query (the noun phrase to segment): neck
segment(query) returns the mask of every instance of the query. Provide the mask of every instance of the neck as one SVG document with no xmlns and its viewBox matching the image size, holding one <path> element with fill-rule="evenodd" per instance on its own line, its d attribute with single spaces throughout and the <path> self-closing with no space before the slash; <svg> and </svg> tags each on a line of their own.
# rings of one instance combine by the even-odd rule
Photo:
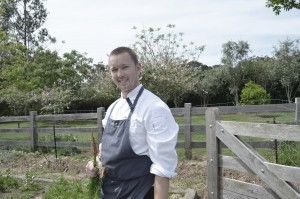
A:
<svg viewBox="0 0 300 199">
<path fill-rule="evenodd" d="M 135 84 L 134 85 L 131 89 L 130 89 L 126 91 L 122 91 L 122 96 L 123 98 L 127 98 L 128 93 L 129 93 L 133 90 L 138 86 L 141 84 L 138 82 Z"/>
</svg>

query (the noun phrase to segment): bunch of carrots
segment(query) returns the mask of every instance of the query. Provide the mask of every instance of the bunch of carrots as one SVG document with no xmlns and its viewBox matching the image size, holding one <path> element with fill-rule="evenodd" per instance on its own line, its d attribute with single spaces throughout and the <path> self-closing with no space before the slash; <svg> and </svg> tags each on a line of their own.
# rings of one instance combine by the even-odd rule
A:
<svg viewBox="0 0 300 199">
<path fill-rule="evenodd" d="M 89 198 L 92 199 L 98 198 L 97 199 L 101 198 L 100 193 L 101 188 L 102 184 L 102 179 L 99 172 L 96 173 L 98 174 L 94 177 L 90 177 L 90 179 L 88 185 Z M 98 154 L 97 145 L 94 137 L 92 133 L 92 141 L 93 159 L 93 163 L 94 167 L 98 169 L 99 171 L 99 165 L 97 165 L 97 159 L 96 159 Z"/>
</svg>

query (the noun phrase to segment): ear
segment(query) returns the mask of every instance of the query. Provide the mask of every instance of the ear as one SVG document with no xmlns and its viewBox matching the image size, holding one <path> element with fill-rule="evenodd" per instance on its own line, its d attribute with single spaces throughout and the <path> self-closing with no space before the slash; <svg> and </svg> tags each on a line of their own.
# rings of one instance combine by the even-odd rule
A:
<svg viewBox="0 0 300 199">
<path fill-rule="evenodd" d="M 136 66 L 136 68 L 139 74 L 141 73 L 141 71 L 142 67 L 140 63 L 137 63 Z"/>
</svg>

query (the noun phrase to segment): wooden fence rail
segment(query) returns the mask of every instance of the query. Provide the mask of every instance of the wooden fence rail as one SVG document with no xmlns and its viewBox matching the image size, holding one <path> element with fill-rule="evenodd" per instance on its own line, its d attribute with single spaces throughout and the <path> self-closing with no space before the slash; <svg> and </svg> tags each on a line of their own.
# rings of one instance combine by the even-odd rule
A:
<svg viewBox="0 0 300 199">
<path fill-rule="evenodd" d="M 39 135 L 43 133 L 52 133 L 54 129 L 47 127 L 48 128 L 38 127 L 38 122 L 50 122 L 55 123 L 61 121 L 84 120 L 96 120 L 97 124 L 96 127 L 81 127 L 55 128 L 56 133 L 78 132 L 83 133 L 94 133 L 98 134 L 98 142 L 100 142 L 102 137 L 102 120 L 104 117 L 105 108 L 98 108 L 96 113 L 67 114 L 51 115 L 38 115 L 37 112 L 30 112 L 30 116 L 11 117 L 0 117 L 0 123 L 13 122 L 22 122 L 26 121 L 31 123 L 29 128 L 0 128 L 0 133 L 29 133 L 30 137 L 30 141 L 0 140 L 0 146 L 30 146 L 33 151 L 37 150 L 38 147 L 43 146 L 54 146 L 54 142 L 43 142 L 38 139 Z M 179 125 L 179 129 L 180 133 L 184 133 L 184 142 L 178 142 L 176 147 L 181 148 L 185 148 L 185 155 L 187 159 L 191 158 L 193 148 L 206 148 L 206 142 L 193 142 L 191 133 L 201 133 L 205 134 L 205 125 L 198 125 L 192 124 L 192 116 L 201 115 L 205 115 L 206 107 L 192 107 L 191 103 L 186 103 L 183 108 L 172 108 L 171 111 L 175 118 L 176 116 L 184 117 L 184 124 Z M 254 113 L 275 112 L 296 112 L 295 116 L 296 122 L 300 120 L 299 114 L 300 104 L 298 97 L 295 104 L 284 104 L 262 105 L 240 106 L 224 106 L 218 107 L 222 114 Z M 90 146 L 90 143 L 86 142 L 57 142 L 58 146 Z M 274 143 L 269 141 L 264 143 L 260 142 L 254 142 L 250 144 L 254 147 L 273 147 Z"/>
</svg>

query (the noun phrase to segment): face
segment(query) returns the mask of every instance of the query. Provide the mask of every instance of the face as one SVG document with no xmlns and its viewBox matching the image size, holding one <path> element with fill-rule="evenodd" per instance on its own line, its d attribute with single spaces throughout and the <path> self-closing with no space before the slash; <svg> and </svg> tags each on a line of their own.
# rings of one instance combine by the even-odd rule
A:
<svg viewBox="0 0 300 199">
<path fill-rule="evenodd" d="M 109 59 L 109 63 L 110 71 L 112 78 L 112 79 L 117 86 L 121 91 L 124 97 L 127 97 L 127 94 L 137 86 L 139 85 L 139 75 L 141 71 L 141 66 L 138 62 L 136 65 L 130 55 L 127 52 L 116 55 L 111 55 Z"/>
</svg>

